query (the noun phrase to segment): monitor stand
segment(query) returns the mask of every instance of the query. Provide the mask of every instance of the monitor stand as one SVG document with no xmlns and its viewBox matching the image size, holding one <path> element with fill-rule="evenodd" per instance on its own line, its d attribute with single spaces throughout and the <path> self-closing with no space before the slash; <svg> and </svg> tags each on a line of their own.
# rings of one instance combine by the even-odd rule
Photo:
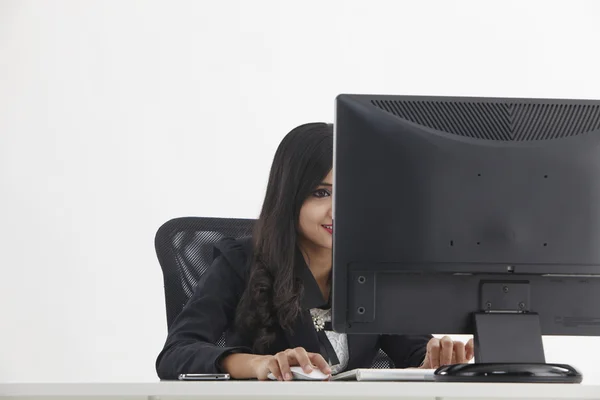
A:
<svg viewBox="0 0 600 400">
<path fill-rule="evenodd" d="M 460 364 L 443 366 L 434 373 L 434 381 L 453 382 L 489 382 L 548 383 L 579 383 L 583 380 L 581 373 L 571 366 L 562 364 L 546 364 L 538 314 L 527 312 L 498 312 L 490 311 L 474 313 L 474 332 L 475 356 L 476 364 Z"/>
</svg>

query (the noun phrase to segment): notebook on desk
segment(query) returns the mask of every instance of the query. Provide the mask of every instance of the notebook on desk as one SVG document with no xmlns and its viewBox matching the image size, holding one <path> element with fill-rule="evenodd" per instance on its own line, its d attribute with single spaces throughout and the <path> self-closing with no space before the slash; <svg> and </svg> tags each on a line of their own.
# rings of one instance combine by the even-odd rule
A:
<svg viewBox="0 0 600 400">
<path fill-rule="evenodd" d="M 434 369 L 356 369 L 343 372 L 330 377 L 332 381 L 343 380 L 368 381 L 434 381 Z"/>
</svg>

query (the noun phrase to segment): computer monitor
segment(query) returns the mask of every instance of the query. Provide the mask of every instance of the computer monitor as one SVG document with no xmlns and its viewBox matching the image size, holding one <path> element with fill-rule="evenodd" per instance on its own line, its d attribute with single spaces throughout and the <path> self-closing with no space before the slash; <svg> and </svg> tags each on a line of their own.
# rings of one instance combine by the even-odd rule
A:
<svg viewBox="0 0 600 400">
<path fill-rule="evenodd" d="M 537 374 L 545 361 L 541 335 L 600 335 L 600 101 L 570 100 L 358 95 L 340 95 L 336 100 L 334 148 L 333 328 L 339 332 L 369 334 L 474 334 L 475 344 L 475 364 L 451 370 L 436 372 L 437 380 L 462 380 L 467 376 L 496 380 L 519 380 L 526 375 L 530 381 L 573 381 L 573 371 L 558 371 L 556 364 Z"/>
</svg>

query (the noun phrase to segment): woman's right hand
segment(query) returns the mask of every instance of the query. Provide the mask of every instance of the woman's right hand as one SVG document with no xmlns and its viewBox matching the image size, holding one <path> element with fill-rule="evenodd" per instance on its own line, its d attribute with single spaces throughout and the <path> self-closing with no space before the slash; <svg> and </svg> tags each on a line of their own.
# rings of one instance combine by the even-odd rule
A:
<svg viewBox="0 0 600 400">
<path fill-rule="evenodd" d="M 290 368 L 292 366 L 300 366 L 307 373 L 311 373 L 315 367 L 325 374 L 330 374 L 331 370 L 328 364 L 320 354 L 316 353 L 310 353 L 300 346 L 294 349 L 288 349 L 273 355 L 260 356 L 253 361 L 253 368 L 258 380 L 268 380 L 268 373 L 272 373 L 278 381 L 284 380 L 289 381 L 293 379 Z"/>
</svg>

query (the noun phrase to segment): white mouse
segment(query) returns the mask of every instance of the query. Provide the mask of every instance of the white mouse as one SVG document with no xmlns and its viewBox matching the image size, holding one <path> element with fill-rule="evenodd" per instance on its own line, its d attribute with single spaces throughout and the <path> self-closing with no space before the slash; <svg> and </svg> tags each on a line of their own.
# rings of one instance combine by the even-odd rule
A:
<svg viewBox="0 0 600 400">
<path fill-rule="evenodd" d="M 291 366 L 290 369 L 294 380 L 320 380 L 318 381 L 326 380 L 331 376 L 324 373 L 317 369 L 313 369 L 313 371 L 309 373 L 304 372 L 300 366 Z M 272 380 L 276 380 L 275 376 L 271 373 L 269 373 L 268 378 Z"/>
</svg>

